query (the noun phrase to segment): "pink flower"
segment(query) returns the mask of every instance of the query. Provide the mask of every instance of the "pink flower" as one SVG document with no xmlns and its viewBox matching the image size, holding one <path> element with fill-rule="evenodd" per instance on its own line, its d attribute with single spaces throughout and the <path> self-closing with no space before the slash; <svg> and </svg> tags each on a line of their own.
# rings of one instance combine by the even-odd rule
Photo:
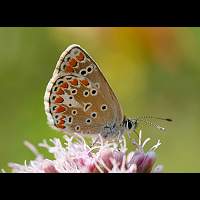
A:
<svg viewBox="0 0 200 200">
<path fill-rule="evenodd" d="M 66 135 L 64 136 L 65 142 L 63 145 L 58 138 L 50 139 L 52 146 L 51 146 L 44 140 L 39 146 L 46 148 L 49 152 L 54 155 L 54 159 L 52 160 L 43 157 L 31 143 L 25 142 L 25 144 L 36 156 L 35 160 L 30 161 L 27 165 L 26 160 L 24 165 L 19 164 L 15 163 L 9 163 L 9 166 L 14 173 L 143 173 L 158 172 L 162 172 L 163 168 L 160 164 L 153 170 L 152 170 L 156 160 L 156 156 L 155 149 L 161 144 L 160 141 L 148 151 L 145 154 L 144 149 L 145 144 L 151 139 L 147 138 L 142 144 L 141 139 L 141 132 L 140 130 L 139 138 L 139 142 L 133 141 L 133 147 L 136 147 L 134 151 L 133 150 L 128 153 L 126 145 L 126 140 L 124 136 L 118 143 L 114 142 L 110 142 L 101 140 L 91 147 L 87 145 L 85 139 L 79 135 L 75 134 L 75 136 L 69 137 Z"/>
</svg>

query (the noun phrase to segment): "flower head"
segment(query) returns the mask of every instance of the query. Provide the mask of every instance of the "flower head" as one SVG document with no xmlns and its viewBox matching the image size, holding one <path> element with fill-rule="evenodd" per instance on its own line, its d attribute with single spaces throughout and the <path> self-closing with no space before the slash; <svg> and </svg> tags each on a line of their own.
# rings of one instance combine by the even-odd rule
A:
<svg viewBox="0 0 200 200">
<path fill-rule="evenodd" d="M 137 148 L 133 151 L 128 152 L 126 145 L 126 140 L 124 136 L 118 143 L 114 142 L 103 141 L 99 135 L 100 141 L 95 143 L 92 147 L 86 144 L 86 142 L 84 138 L 77 134 L 71 137 L 64 135 L 65 142 L 66 143 L 62 144 L 59 138 L 50 139 L 51 145 L 49 145 L 45 140 L 38 145 L 47 149 L 50 153 L 54 155 L 54 159 L 52 160 L 46 158 L 38 152 L 36 148 L 31 144 L 25 141 L 25 144 L 36 156 L 35 160 L 33 160 L 28 163 L 25 160 L 24 165 L 13 163 L 9 163 L 9 167 L 11 168 L 12 172 L 19 173 L 141 173 L 160 172 L 164 169 L 160 164 L 153 170 L 152 170 L 156 160 L 156 156 L 155 149 L 161 144 L 160 141 L 145 153 L 144 148 L 145 144 L 151 139 L 147 138 L 142 144 L 141 136 L 141 132 L 140 130 L 139 138 L 138 142 L 134 141 L 132 146 Z"/>
</svg>

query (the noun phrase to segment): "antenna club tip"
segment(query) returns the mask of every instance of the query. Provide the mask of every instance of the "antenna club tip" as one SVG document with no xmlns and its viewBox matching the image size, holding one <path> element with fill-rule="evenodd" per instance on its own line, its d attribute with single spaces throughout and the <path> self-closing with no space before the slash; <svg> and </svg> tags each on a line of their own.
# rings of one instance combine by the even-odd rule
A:
<svg viewBox="0 0 200 200">
<path fill-rule="evenodd" d="M 165 120 L 172 122 L 170 121 L 174 121 L 172 119 L 168 118 Z"/>
</svg>

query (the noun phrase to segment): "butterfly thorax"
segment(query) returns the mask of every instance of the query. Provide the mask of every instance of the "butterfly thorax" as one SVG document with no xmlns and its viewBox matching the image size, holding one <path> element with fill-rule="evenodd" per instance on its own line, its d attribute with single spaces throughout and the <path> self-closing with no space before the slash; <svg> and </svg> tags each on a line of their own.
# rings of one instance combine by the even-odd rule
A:
<svg viewBox="0 0 200 200">
<path fill-rule="evenodd" d="M 123 132 L 130 131 L 135 131 L 137 127 L 138 123 L 137 119 L 130 119 L 125 116 L 124 115 L 123 121 L 121 123 L 117 121 L 113 121 L 109 123 L 108 123 L 104 126 L 103 127 L 103 128 L 101 132 L 102 137 L 105 138 L 111 138 L 123 135 L 125 133 Z"/>
<path fill-rule="evenodd" d="M 101 132 L 101 136 L 104 138 L 111 138 L 116 137 L 120 135 L 124 135 L 123 134 L 125 131 L 125 126 L 124 128 L 123 123 L 119 123 L 115 121 L 115 122 L 108 123 L 104 126 L 103 127 Z"/>
</svg>

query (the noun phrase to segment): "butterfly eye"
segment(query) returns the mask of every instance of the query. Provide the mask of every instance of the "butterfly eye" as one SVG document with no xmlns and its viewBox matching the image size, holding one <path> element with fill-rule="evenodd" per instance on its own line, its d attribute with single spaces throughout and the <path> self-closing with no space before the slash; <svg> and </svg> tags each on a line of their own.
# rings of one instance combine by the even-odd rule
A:
<svg viewBox="0 0 200 200">
<path fill-rule="evenodd" d="M 133 127 L 133 123 L 129 120 L 127 122 L 127 129 L 129 129 L 129 130 Z"/>
</svg>

